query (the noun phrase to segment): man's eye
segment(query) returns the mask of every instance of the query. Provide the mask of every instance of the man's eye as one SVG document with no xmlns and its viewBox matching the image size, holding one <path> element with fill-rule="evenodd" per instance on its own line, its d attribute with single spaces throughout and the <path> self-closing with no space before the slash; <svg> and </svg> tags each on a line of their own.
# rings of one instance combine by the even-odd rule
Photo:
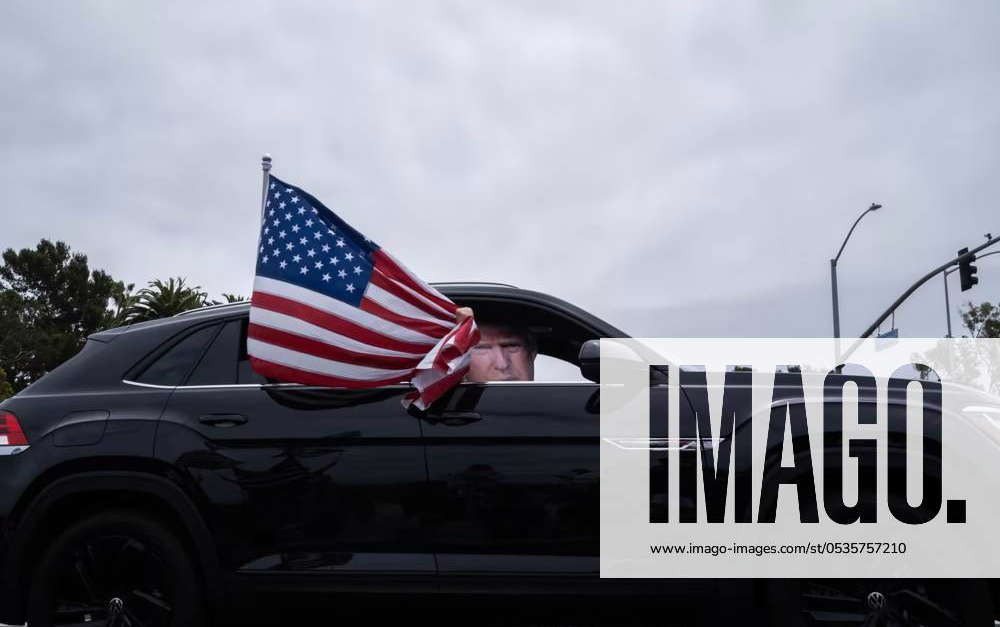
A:
<svg viewBox="0 0 1000 627">
<path fill-rule="evenodd" d="M 512 353 L 516 353 L 520 352 L 523 347 L 523 346 L 515 344 L 516 345 L 508 345 L 504 346 L 504 348 L 507 352 Z"/>
</svg>

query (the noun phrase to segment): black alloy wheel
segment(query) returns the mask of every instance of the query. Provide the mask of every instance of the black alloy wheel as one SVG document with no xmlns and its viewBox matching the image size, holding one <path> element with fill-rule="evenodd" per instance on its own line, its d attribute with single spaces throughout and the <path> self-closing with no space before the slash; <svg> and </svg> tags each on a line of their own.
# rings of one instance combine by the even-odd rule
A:
<svg viewBox="0 0 1000 627">
<path fill-rule="evenodd" d="M 77 523 L 62 533 L 44 554 L 35 572 L 29 594 L 29 625 L 42 626 L 169 627 L 175 625 L 196 625 L 202 622 L 201 599 L 197 576 L 188 553 L 172 531 L 155 521 L 135 513 L 121 511 L 99 514 Z"/>
</svg>

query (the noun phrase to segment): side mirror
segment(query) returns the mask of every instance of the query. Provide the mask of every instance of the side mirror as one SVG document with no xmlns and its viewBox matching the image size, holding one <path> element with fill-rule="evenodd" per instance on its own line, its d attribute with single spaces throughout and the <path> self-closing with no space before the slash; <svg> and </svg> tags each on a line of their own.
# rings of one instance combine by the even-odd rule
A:
<svg viewBox="0 0 1000 627">
<path fill-rule="evenodd" d="M 581 373 L 584 378 L 593 382 L 598 383 L 600 378 L 600 341 L 595 339 L 593 340 L 587 340 L 581 347 L 579 354 L 579 360 Z"/>
</svg>

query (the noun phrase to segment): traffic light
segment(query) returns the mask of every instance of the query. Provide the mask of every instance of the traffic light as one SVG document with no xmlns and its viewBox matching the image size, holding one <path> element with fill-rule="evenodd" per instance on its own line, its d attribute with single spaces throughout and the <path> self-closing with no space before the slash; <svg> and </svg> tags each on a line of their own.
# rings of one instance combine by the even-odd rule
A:
<svg viewBox="0 0 1000 627">
<path fill-rule="evenodd" d="M 977 259 L 975 254 L 968 255 L 968 247 L 958 250 L 958 255 L 962 256 L 966 255 L 960 260 L 959 264 L 961 291 L 965 291 L 978 284 L 977 267 L 971 263 Z"/>
</svg>

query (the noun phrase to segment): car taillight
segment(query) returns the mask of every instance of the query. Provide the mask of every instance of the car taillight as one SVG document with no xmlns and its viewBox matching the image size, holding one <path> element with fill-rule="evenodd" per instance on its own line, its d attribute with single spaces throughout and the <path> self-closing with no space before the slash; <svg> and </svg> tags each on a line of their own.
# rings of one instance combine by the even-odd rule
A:
<svg viewBox="0 0 1000 627">
<path fill-rule="evenodd" d="M 28 441 L 15 415 L 8 412 L 0 411 L 0 446 L 19 446 L 28 445 Z"/>
</svg>

